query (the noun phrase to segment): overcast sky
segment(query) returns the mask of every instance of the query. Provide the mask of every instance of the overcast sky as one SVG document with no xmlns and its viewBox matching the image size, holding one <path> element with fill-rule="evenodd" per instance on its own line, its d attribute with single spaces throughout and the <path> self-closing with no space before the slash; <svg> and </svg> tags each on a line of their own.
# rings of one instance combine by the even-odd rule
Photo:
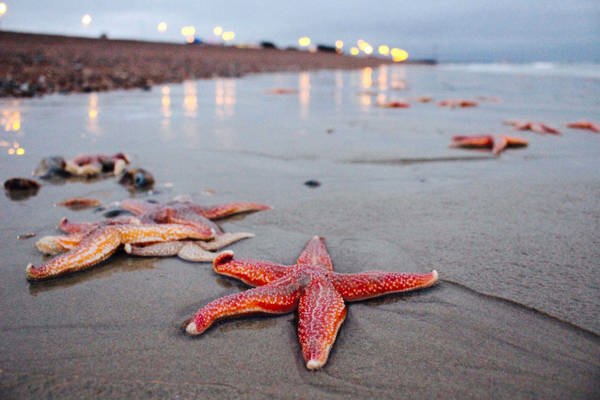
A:
<svg viewBox="0 0 600 400">
<path fill-rule="evenodd" d="M 220 25 L 225 29 L 236 31 L 236 43 L 255 43 L 266 39 L 282 46 L 295 45 L 299 36 L 309 35 L 315 43 L 333 44 L 338 38 L 348 44 L 363 39 L 374 45 L 383 44 L 404 48 L 415 58 L 438 56 L 441 61 L 512 61 L 516 62 L 551 61 L 600 62 L 600 0 L 381 0 L 339 0 L 275 1 L 219 0 L 210 2 L 197 0 L 96 0 L 0 0 L 7 4 L 8 10 L 0 22 L 2 30 L 10 30 L 94 36 L 105 33 L 112 38 L 129 38 L 151 40 L 183 41 L 179 32 L 182 25 L 194 25 L 202 39 L 211 39 L 213 26 Z M 81 18 L 86 12 L 92 16 L 92 23 L 85 29 L 81 23 Z M 167 32 L 160 34 L 156 28 L 161 20 L 168 24 Z"/>
</svg>

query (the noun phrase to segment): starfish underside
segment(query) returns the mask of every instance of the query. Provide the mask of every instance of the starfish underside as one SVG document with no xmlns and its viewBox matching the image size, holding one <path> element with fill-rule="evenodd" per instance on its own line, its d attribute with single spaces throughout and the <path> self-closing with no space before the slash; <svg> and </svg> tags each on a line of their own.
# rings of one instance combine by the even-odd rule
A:
<svg viewBox="0 0 600 400">
<path fill-rule="evenodd" d="M 439 279 L 436 271 L 426 274 L 401 273 L 378 271 L 350 274 L 336 273 L 322 238 L 314 237 L 307 245 L 294 265 L 287 266 L 264 261 L 244 260 L 233 260 L 233 252 L 224 252 L 214 260 L 214 272 L 236 278 L 256 288 L 216 299 L 200 309 L 185 325 L 186 332 L 191 335 L 200 335 L 216 321 L 223 318 L 254 313 L 283 314 L 298 310 L 298 336 L 307 369 L 317 369 L 324 366 L 346 313 L 345 302 L 357 301 L 399 292 L 403 292 L 432 286 Z"/>
</svg>

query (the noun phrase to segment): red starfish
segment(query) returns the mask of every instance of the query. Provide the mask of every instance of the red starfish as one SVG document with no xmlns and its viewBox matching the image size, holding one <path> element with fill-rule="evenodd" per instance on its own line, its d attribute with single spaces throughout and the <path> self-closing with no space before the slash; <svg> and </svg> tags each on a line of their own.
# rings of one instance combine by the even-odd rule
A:
<svg viewBox="0 0 600 400">
<path fill-rule="evenodd" d="M 336 273 L 322 238 L 315 236 L 307 245 L 294 265 L 288 266 L 263 261 L 241 260 L 233 260 L 233 252 L 224 252 L 214 260 L 214 268 L 217 273 L 237 278 L 250 285 L 260 287 L 216 299 L 200 309 L 185 325 L 186 332 L 191 335 L 200 335 L 217 320 L 227 317 L 254 313 L 283 314 L 298 309 L 298 336 L 307 369 L 317 369 L 324 366 L 339 329 L 346 316 L 345 301 L 357 301 L 393 293 L 402 292 L 429 287 L 437 281 L 438 275 L 435 270 L 427 274 L 415 274 L 378 271 L 350 274 Z"/>
<path fill-rule="evenodd" d="M 470 148 L 476 148 L 491 149 L 494 155 L 498 155 L 508 147 L 524 147 L 528 145 L 528 141 L 524 139 L 512 136 L 500 135 L 495 138 L 491 135 L 463 135 L 461 136 L 453 136 L 450 147 Z"/>
<path fill-rule="evenodd" d="M 197 226 L 210 226 L 218 233 L 222 232 L 211 220 L 225 217 L 240 213 L 272 209 L 270 206 L 252 202 L 240 202 L 228 203 L 212 206 L 204 206 L 185 200 L 176 200 L 163 204 L 155 204 L 132 199 L 121 200 L 121 207 L 139 217 L 142 222 L 168 223 L 172 223 Z"/>
</svg>

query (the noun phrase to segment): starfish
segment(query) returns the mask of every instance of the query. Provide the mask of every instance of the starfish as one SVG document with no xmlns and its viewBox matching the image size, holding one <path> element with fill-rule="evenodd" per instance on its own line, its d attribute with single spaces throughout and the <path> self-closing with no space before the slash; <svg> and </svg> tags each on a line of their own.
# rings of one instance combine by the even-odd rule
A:
<svg viewBox="0 0 600 400">
<path fill-rule="evenodd" d="M 477 148 L 490 149 L 494 155 L 499 155 L 506 147 L 524 147 L 528 145 L 528 141 L 524 139 L 516 137 L 503 135 L 499 135 L 494 138 L 492 135 L 465 135 L 461 136 L 453 136 L 450 147 L 473 148 Z"/>
<path fill-rule="evenodd" d="M 568 122 L 567 127 L 573 129 L 578 129 L 589 130 L 593 132 L 600 133 L 600 124 L 597 124 L 589 121 L 585 121 L 581 120 L 583 121 L 578 121 L 569 123 Z"/>
<path fill-rule="evenodd" d="M 126 210 L 137 216 L 144 222 L 167 223 L 176 223 L 190 225 L 194 225 L 205 224 L 209 225 L 218 232 L 221 230 L 211 220 L 218 219 L 241 213 L 266 210 L 271 209 L 271 207 L 266 205 L 252 202 L 240 202 L 228 203 L 212 206 L 202 206 L 189 200 L 176 200 L 163 204 L 157 204 L 131 199 L 127 199 L 120 202 L 121 207 Z"/>
<path fill-rule="evenodd" d="M 541 122 L 519 121 L 509 121 L 511 120 L 503 122 L 507 125 L 513 126 L 513 129 L 516 130 L 527 131 L 527 130 L 542 134 L 551 134 L 560 135 L 560 131 L 546 124 Z"/>
<path fill-rule="evenodd" d="M 141 256 L 171 256 L 176 255 L 185 260 L 199 262 L 212 262 L 218 254 L 213 252 L 243 239 L 254 237 L 252 233 L 241 232 L 233 233 L 226 233 L 220 232 L 208 240 L 178 240 L 153 243 L 143 245 L 126 243 L 123 249 L 129 254 Z M 122 216 L 97 222 L 73 223 L 64 218 L 60 221 L 58 228 L 69 235 L 45 236 L 36 242 L 36 246 L 41 253 L 53 255 L 70 250 L 79 244 L 83 238 L 91 232 L 104 226 L 115 225 L 139 225 L 143 223 L 137 218 L 130 216 Z M 206 225 L 194 226 L 209 235 L 215 230 Z"/>
<path fill-rule="evenodd" d="M 243 260 L 233 260 L 233 252 L 224 252 L 214 260 L 214 269 L 217 273 L 236 278 L 256 288 L 216 299 L 204 306 L 189 320 L 184 324 L 186 332 L 191 335 L 199 335 L 206 331 L 214 322 L 223 318 L 254 313 L 279 314 L 289 313 L 297 309 L 298 313 L 298 336 L 307 369 L 317 369 L 324 366 L 346 314 L 345 302 L 357 301 L 381 296 L 392 293 L 403 292 L 432 286 L 439 277 L 435 270 L 427 274 L 400 273 L 379 271 L 371 271 L 362 273 L 344 274 L 335 272 L 323 238 L 316 236 L 306 246 L 294 265 L 288 266 L 263 261 Z"/>
<path fill-rule="evenodd" d="M 89 233 L 73 248 L 67 253 L 60 255 L 37 267 L 29 264 L 26 269 L 27 279 L 34 281 L 56 277 L 61 275 L 86 269 L 103 261 L 109 257 L 118 249 L 121 244 L 142 243 L 151 243 L 169 241 L 191 238 L 196 239 L 209 239 L 214 236 L 214 232 L 207 233 L 193 226 L 172 224 L 119 224 L 104 226 Z"/>
<path fill-rule="evenodd" d="M 438 102 L 438 106 L 444 107 L 457 108 L 467 108 L 474 107 L 478 106 L 478 102 L 472 100 L 460 99 L 451 99 L 447 100 L 443 100 Z"/>
</svg>

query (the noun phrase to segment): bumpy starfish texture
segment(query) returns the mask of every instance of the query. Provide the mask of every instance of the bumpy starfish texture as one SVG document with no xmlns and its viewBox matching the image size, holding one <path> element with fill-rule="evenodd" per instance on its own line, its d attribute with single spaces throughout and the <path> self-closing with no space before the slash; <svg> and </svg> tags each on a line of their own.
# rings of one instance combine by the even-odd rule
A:
<svg viewBox="0 0 600 400">
<path fill-rule="evenodd" d="M 193 202 L 185 200 L 177 200 L 169 202 L 165 204 L 155 204 L 132 199 L 121 200 L 121 207 L 139 217 L 142 221 L 147 222 L 152 221 L 158 223 L 175 223 L 192 225 L 199 224 L 207 224 L 214 228 L 216 225 L 209 220 L 224 218 L 235 214 L 266 210 L 271 209 L 271 207 L 263 204 L 251 202 L 240 202 L 228 203 L 212 206 L 203 206 Z"/>
<path fill-rule="evenodd" d="M 204 332 L 215 322 L 223 318 L 254 313 L 283 314 L 298 310 L 298 337 L 307 368 L 312 370 L 323 367 L 327 361 L 329 353 L 335 341 L 338 331 L 346 316 L 345 302 L 357 301 L 399 292 L 404 292 L 429 287 L 437 282 L 438 276 L 436 271 L 426 274 L 401 273 L 378 271 L 350 274 L 336 273 L 322 238 L 314 237 L 307 245 L 294 265 L 288 266 L 264 261 L 244 260 L 233 260 L 233 252 L 224 252 L 214 260 L 214 269 L 217 273 L 239 279 L 249 285 L 258 287 L 246 291 L 216 299 L 200 309 L 185 325 L 186 332 L 191 335 L 198 335 Z"/>
<path fill-rule="evenodd" d="M 103 261 L 112 255 L 121 244 L 140 243 L 152 243 L 188 239 L 209 239 L 215 235 L 212 231 L 209 236 L 205 232 L 194 227 L 171 224 L 153 224 L 149 225 L 129 224 L 121 225 L 108 225 L 95 230 L 89 233 L 70 251 L 54 258 L 38 267 L 29 264 L 26 269 L 27 279 L 33 281 L 56 277 L 61 275 L 86 269 Z"/>
</svg>

